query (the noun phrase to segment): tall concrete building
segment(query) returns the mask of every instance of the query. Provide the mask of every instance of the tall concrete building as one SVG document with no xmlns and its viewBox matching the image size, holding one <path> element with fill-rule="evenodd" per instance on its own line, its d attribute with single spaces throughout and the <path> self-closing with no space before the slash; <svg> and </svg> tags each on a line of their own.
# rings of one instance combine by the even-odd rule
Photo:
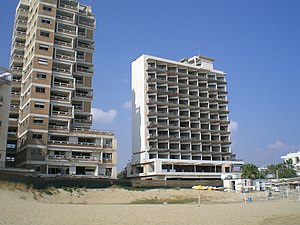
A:
<svg viewBox="0 0 300 225">
<path fill-rule="evenodd" d="M 213 59 L 200 56 L 196 56 L 189 59 L 184 59 L 179 62 L 147 55 L 143 55 L 132 63 L 132 85 L 133 99 L 132 132 L 132 159 L 128 166 L 128 176 L 132 178 L 147 179 L 221 179 L 221 174 L 228 175 L 237 172 L 238 167 L 243 166 L 243 161 L 235 159 L 235 155 L 231 151 L 231 146 L 228 115 L 228 106 L 225 73 L 213 68 Z"/>
<path fill-rule="evenodd" d="M 21 0 L 16 10 L 14 30 L 12 41 L 10 69 L 13 71 L 11 108 L 9 120 L 9 132 L 14 132 L 14 136 L 8 136 L 7 153 L 7 166 L 14 166 L 34 169 L 40 173 L 53 174 L 69 174 L 102 176 L 115 178 L 116 174 L 116 140 L 113 132 L 107 131 L 91 130 L 92 121 L 91 104 L 93 97 L 92 81 L 93 73 L 93 65 L 92 61 L 94 48 L 93 32 L 95 28 L 96 22 L 90 6 L 83 5 L 75 0 Z"/>
<path fill-rule="evenodd" d="M 10 108 L 10 104 L 11 82 L 11 75 L 8 73 L 2 73 L 4 74 L 0 74 L 0 168 L 6 167 L 5 166 L 6 151 L 6 147 L 8 132 L 8 120 Z"/>
</svg>

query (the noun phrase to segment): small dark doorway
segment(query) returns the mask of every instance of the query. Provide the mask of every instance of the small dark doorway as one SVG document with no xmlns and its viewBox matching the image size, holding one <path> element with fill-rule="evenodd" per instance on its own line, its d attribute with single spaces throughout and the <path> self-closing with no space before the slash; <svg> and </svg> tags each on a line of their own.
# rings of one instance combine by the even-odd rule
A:
<svg viewBox="0 0 300 225">
<path fill-rule="evenodd" d="M 85 175 L 85 167 L 76 167 L 76 175 Z"/>
</svg>

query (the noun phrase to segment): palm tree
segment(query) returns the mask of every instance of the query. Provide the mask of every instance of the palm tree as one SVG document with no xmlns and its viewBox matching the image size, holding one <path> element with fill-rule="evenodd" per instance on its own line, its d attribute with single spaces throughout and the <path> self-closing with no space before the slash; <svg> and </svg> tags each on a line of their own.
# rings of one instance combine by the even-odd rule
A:
<svg viewBox="0 0 300 225">
<path fill-rule="evenodd" d="M 251 163 L 249 164 L 244 164 L 241 169 L 242 171 L 242 178 L 247 179 L 254 179 L 259 178 L 259 173 L 260 175 L 258 168 L 255 164 L 251 164 Z"/>
</svg>

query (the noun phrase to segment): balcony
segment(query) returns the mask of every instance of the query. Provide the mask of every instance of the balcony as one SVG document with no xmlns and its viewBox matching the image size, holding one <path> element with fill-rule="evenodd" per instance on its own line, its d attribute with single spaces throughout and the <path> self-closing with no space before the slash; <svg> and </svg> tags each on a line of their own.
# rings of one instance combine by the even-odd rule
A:
<svg viewBox="0 0 300 225">
<path fill-rule="evenodd" d="M 78 3 L 77 1 L 65 0 L 60 0 L 59 3 L 59 8 L 72 11 L 75 12 L 79 11 L 78 10 Z"/>
<path fill-rule="evenodd" d="M 78 160 L 83 161 L 99 161 L 99 162 L 102 160 L 97 157 L 86 156 L 82 156 L 78 155 L 80 156 L 74 155 L 70 156 L 62 155 L 47 155 L 46 157 L 46 161 L 65 161 L 63 160 L 71 161 L 75 161 L 73 160 L 78 161 Z"/>
<path fill-rule="evenodd" d="M 75 79 L 76 86 L 80 85 L 78 86 L 83 86 L 84 84 L 83 77 L 81 76 L 74 76 L 76 75 L 73 76 Z"/>
<path fill-rule="evenodd" d="M 76 56 L 77 60 L 84 61 L 85 61 L 85 52 L 77 51 L 77 55 Z"/>
<path fill-rule="evenodd" d="M 76 70 L 75 72 L 82 73 L 93 73 L 93 67 L 92 65 L 78 64 L 77 63 Z"/>
<path fill-rule="evenodd" d="M 50 116 L 66 117 L 73 117 L 73 109 L 72 107 L 68 107 L 64 106 L 53 105 Z"/>
<path fill-rule="evenodd" d="M 15 32 L 15 37 L 22 39 L 25 39 L 26 37 L 26 31 L 22 31 L 18 30 Z"/>
<path fill-rule="evenodd" d="M 72 67 L 70 64 L 65 64 L 54 62 L 53 63 L 52 71 L 59 74 L 66 75 L 71 75 Z"/>
<path fill-rule="evenodd" d="M 87 16 L 93 16 L 93 12 L 92 14 L 91 9 L 84 5 L 79 5 L 79 13 L 83 14 Z"/>
<path fill-rule="evenodd" d="M 12 90 L 11 94 L 11 98 L 14 99 L 19 100 L 20 98 L 20 91 L 16 91 Z"/>
<path fill-rule="evenodd" d="M 56 15 L 57 19 L 63 22 L 72 23 L 74 23 L 75 19 L 74 21 L 74 14 L 72 13 L 61 11 L 57 10 L 57 14 Z"/>
<path fill-rule="evenodd" d="M 93 41 L 85 40 L 79 40 L 78 38 L 77 44 L 77 48 L 85 49 L 90 50 L 94 50 L 94 43 Z"/>
<path fill-rule="evenodd" d="M 70 35 L 75 36 L 77 32 L 76 26 L 69 25 L 60 23 L 57 23 L 57 32 L 65 35 Z"/>
<path fill-rule="evenodd" d="M 51 91 L 50 98 L 50 100 L 65 102 L 70 102 L 70 92 L 55 91 Z"/>
<path fill-rule="evenodd" d="M 92 98 L 93 95 L 92 90 L 82 90 L 76 89 L 75 97 L 84 98 Z"/>
<path fill-rule="evenodd" d="M 74 89 L 74 79 L 70 79 L 54 76 L 53 85 L 52 85 L 53 87 L 62 88 L 67 88 Z"/>
<path fill-rule="evenodd" d="M 55 47 L 54 53 L 55 51 L 54 56 L 55 54 L 55 59 L 60 60 L 64 60 L 72 62 L 75 62 L 75 51 L 66 51 L 68 50 L 56 49 Z"/>
<path fill-rule="evenodd" d="M 72 104 L 74 107 L 75 112 L 76 110 L 81 111 L 83 110 L 83 102 L 81 101 L 73 101 Z"/>
<path fill-rule="evenodd" d="M 92 119 L 91 116 L 76 115 L 74 121 L 75 123 L 82 124 L 86 124 L 90 125 L 92 123 Z"/>
<path fill-rule="evenodd" d="M 25 9 L 20 7 L 18 10 L 18 14 L 21 16 L 28 16 L 28 9 Z"/>
<path fill-rule="evenodd" d="M 23 28 L 27 28 L 27 21 L 26 20 L 18 19 L 16 22 L 16 26 L 23 27 Z"/>
<path fill-rule="evenodd" d="M 56 35 L 54 40 L 54 44 L 59 46 L 64 47 L 73 48 L 73 42 L 72 38 L 65 37 L 59 36 Z"/>
<path fill-rule="evenodd" d="M 21 42 L 15 42 L 13 46 L 16 50 L 20 50 L 20 51 L 24 50 L 25 46 L 25 43 Z"/>
<path fill-rule="evenodd" d="M 61 132 L 60 131 L 68 132 L 69 130 L 68 126 L 64 126 L 54 125 L 49 125 L 48 128 L 49 126 L 49 131 Z"/>
<path fill-rule="evenodd" d="M 13 62 L 16 62 L 23 63 L 23 55 L 19 54 L 13 54 L 12 59 Z"/>
<path fill-rule="evenodd" d="M 14 104 L 11 104 L 10 107 L 10 111 L 13 112 L 18 112 L 19 110 L 19 106 Z M 1 96 L 0 98 L 0 107 L 1 105 Z M 3 104 L 3 98 L 2 100 L 2 106 Z"/>
<path fill-rule="evenodd" d="M 95 26 L 95 21 L 96 20 L 85 17 L 79 17 L 79 19 L 78 24 L 81 25 L 90 27 L 94 28 Z"/>
</svg>

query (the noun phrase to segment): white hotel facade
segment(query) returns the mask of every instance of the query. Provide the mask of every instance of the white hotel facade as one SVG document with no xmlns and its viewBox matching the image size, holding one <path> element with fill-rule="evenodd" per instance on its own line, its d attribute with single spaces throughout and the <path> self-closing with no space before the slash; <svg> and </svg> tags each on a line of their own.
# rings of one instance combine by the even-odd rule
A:
<svg viewBox="0 0 300 225">
<path fill-rule="evenodd" d="M 235 155 L 231 151 L 231 146 L 228 115 L 228 105 L 225 74 L 224 72 L 213 68 L 213 59 L 200 56 L 195 56 L 189 59 L 184 59 L 179 62 L 147 55 L 142 55 L 132 63 L 132 87 L 133 101 L 132 124 L 132 159 L 127 167 L 128 177 L 142 179 L 159 179 L 163 180 L 174 179 L 220 179 L 222 174 L 238 174 L 237 167 L 243 166 L 243 161 L 235 159 Z"/>
</svg>

